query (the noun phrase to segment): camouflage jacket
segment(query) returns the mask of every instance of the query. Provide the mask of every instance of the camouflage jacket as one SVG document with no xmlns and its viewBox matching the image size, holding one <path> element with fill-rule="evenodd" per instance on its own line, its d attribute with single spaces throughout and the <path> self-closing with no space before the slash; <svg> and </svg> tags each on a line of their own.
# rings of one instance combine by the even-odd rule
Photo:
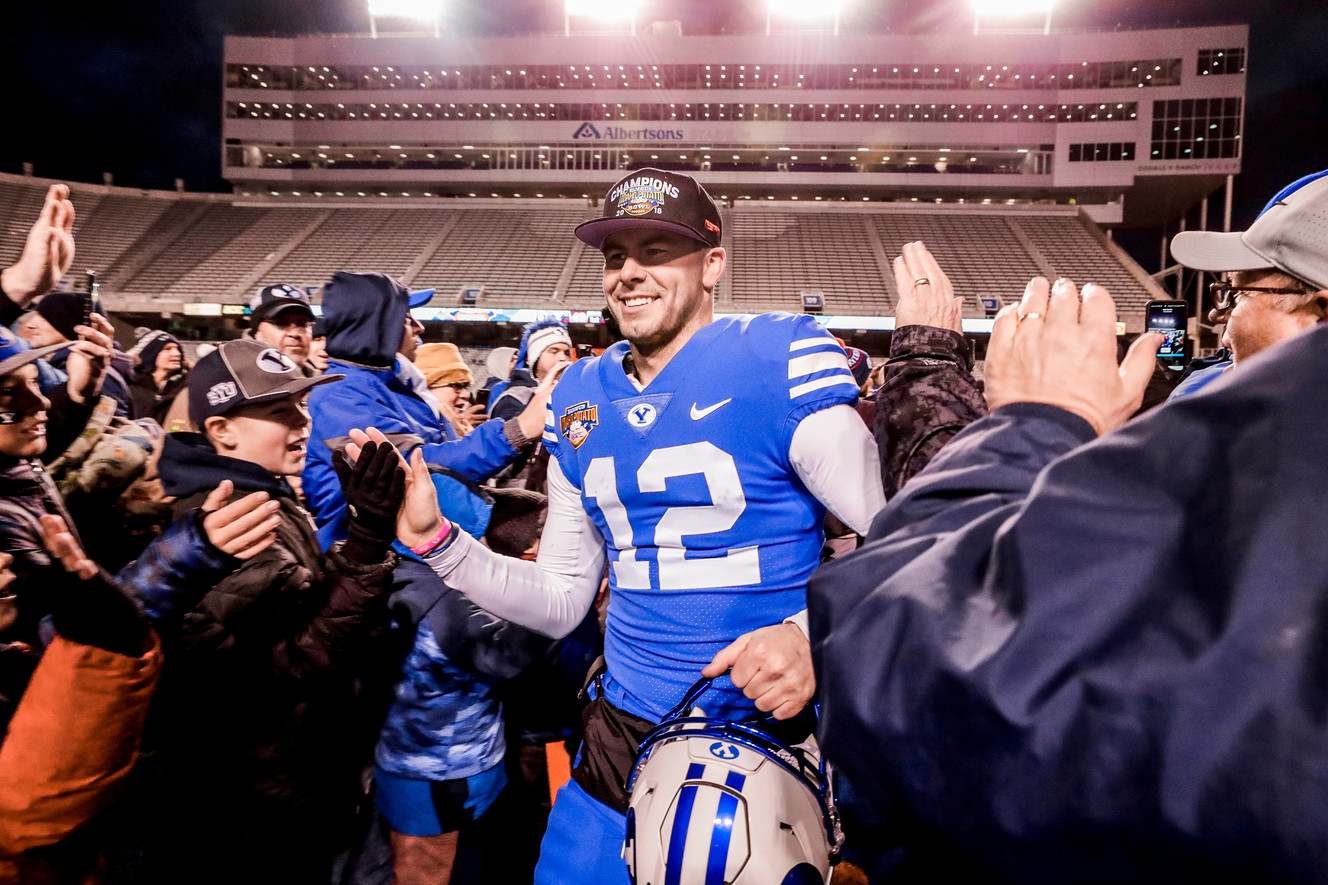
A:
<svg viewBox="0 0 1328 885">
<path fill-rule="evenodd" d="M 895 330 L 882 384 L 876 394 L 876 410 L 872 429 L 880 452 L 883 488 L 889 499 L 964 427 L 988 413 L 980 384 L 972 374 L 974 359 L 971 343 L 959 333 L 936 327 L 909 324 Z"/>
</svg>

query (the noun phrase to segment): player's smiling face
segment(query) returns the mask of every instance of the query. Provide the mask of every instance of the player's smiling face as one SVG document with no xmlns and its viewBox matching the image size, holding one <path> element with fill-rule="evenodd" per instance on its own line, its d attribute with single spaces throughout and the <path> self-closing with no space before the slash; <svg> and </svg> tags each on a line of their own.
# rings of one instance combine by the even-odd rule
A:
<svg viewBox="0 0 1328 885">
<path fill-rule="evenodd" d="M 605 240 L 603 249 L 605 260 L 603 284 L 607 303 L 624 336 L 638 352 L 652 353 L 675 343 L 679 346 L 713 319 L 713 289 L 724 269 L 725 258 L 724 249 L 708 247 L 697 241 L 675 233 L 642 227 L 616 231 Z"/>
</svg>

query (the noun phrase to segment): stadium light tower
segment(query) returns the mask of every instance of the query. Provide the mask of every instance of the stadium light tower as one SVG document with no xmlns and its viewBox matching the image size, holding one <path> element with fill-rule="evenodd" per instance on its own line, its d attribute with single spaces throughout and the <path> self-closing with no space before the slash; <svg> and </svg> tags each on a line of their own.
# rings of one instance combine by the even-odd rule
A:
<svg viewBox="0 0 1328 885">
<path fill-rule="evenodd" d="M 377 38 L 378 34 L 377 23 L 378 19 L 405 19 L 433 25 L 435 37 L 440 36 L 439 23 L 444 0 L 368 0 L 368 8 L 372 37 Z"/>
<path fill-rule="evenodd" d="M 632 36 L 636 34 L 635 23 L 636 13 L 641 0 L 564 0 L 565 20 L 565 35 L 571 36 L 571 20 L 574 16 L 592 19 L 598 23 L 608 21 L 620 21 L 626 19 L 629 23 Z"/>
<path fill-rule="evenodd" d="M 833 17 L 833 32 L 837 37 L 839 33 L 840 15 L 846 0 L 769 0 L 767 10 L 767 37 L 771 32 L 771 22 L 774 17 L 784 17 L 808 20 Z"/>
<path fill-rule="evenodd" d="M 983 17 L 1007 18 L 1040 14 L 1045 14 L 1043 34 L 1049 34 L 1050 30 L 1054 0 L 972 0 L 975 17 L 974 34 L 977 34 Z"/>
</svg>

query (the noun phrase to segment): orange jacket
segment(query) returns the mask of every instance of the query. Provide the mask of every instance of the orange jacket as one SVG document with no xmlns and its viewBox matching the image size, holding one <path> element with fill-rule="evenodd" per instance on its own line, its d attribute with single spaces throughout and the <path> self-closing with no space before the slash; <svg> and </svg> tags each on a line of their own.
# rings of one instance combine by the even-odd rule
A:
<svg viewBox="0 0 1328 885">
<path fill-rule="evenodd" d="M 55 844 L 86 823 L 113 799 L 129 773 L 139 748 L 147 709 L 161 670 L 162 658 L 159 640 L 152 634 L 152 646 L 140 657 L 132 658 L 57 638 L 45 652 L 15 712 L 0 752 L 0 884 L 57 881 L 44 861 L 35 860 L 26 853 Z M 77 881 L 96 881 L 91 872 Z"/>
</svg>

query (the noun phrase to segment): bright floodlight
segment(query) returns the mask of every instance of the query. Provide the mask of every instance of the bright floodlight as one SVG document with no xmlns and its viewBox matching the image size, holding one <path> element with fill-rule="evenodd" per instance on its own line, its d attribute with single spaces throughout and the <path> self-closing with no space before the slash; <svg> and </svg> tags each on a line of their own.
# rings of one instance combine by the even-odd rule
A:
<svg viewBox="0 0 1328 885">
<path fill-rule="evenodd" d="M 425 21 L 438 20 L 442 10 L 443 0 L 368 0 L 369 15 L 378 18 L 404 18 Z"/>
<path fill-rule="evenodd" d="M 844 0 L 769 0 L 768 9 L 769 14 L 780 16 L 809 17 L 823 17 L 838 16 L 844 5 Z"/>
<path fill-rule="evenodd" d="M 972 4 L 976 12 L 982 16 L 1007 16 L 1041 14 L 1049 14 L 1052 10 L 1055 0 L 972 0 Z"/>
<path fill-rule="evenodd" d="M 589 17 L 600 19 L 626 19 L 634 17 L 640 0 L 565 0 L 565 16 Z"/>
</svg>

